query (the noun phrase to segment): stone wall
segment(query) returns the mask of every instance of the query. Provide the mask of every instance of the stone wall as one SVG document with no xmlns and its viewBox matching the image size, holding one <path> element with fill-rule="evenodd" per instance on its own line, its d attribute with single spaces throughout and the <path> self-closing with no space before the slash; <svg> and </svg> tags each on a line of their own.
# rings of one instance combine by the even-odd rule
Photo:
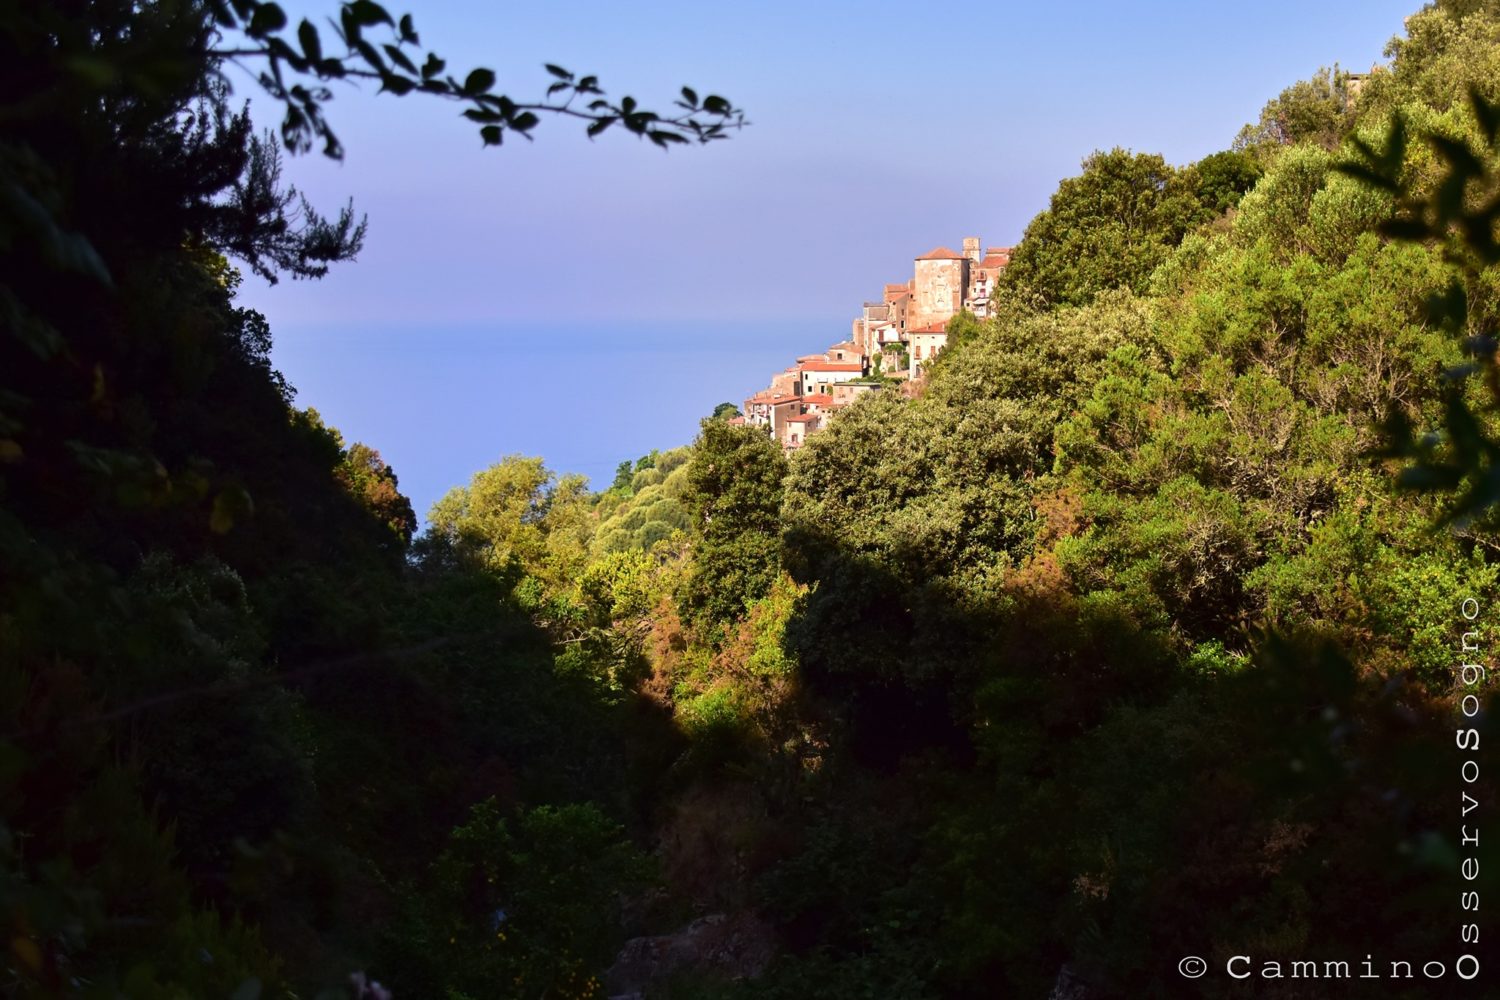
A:
<svg viewBox="0 0 1500 1000">
<path fill-rule="evenodd" d="M 938 323 L 943 323 L 962 310 L 964 298 L 969 282 L 969 260 L 965 258 L 950 259 L 920 259 L 915 262 L 914 286 L 911 305 L 906 316 L 908 329 L 920 328 Z"/>
</svg>

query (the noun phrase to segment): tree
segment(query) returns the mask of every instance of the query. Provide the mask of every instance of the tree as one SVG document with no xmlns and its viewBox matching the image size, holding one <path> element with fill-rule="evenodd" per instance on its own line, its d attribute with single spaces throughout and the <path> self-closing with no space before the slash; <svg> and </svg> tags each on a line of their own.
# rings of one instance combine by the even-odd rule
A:
<svg viewBox="0 0 1500 1000">
<path fill-rule="evenodd" d="M 1316 145 L 1330 151 L 1337 148 L 1353 123 L 1355 110 L 1354 96 L 1349 90 L 1347 73 L 1324 67 L 1311 78 L 1294 84 L 1264 106 L 1257 123 L 1244 126 L 1233 144 L 1236 151 L 1259 151 L 1304 143 Z"/>
<path fill-rule="evenodd" d="M 725 401 L 715 406 L 710 418 L 716 420 L 728 420 L 741 415 L 739 408 L 734 403 Z"/>
<path fill-rule="evenodd" d="M 1254 157 L 1243 151 L 1229 150 L 1211 154 L 1192 166 L 1197 173 L 1196 186 L 1197 198 L 1208 217 L 1220 215 L 1236 205 L 1247 191 L 1253 187 L 1263 172 Z"/>
<path fill-rule="evenodd" d="M 1160 155 L 1134 153 L 1117 147 L 1107 152 L 1096 152 L 1083 161 L 1082 175 L 1062 181 L 1048 206 L 1028 226 L 1002 277 L 1002 287 L 1051 305 L 1081 305 L 1106 288 L 1125 287 L 1141 293 L 1150 275 L 1194 220 L 1197 199 Z"/>
<path fill-rule="evenodd" d="M 452 830 L 447 846 L 424 879 L 410 942 L 402 942 L 413 966 L 407 978 L 393 981 L 399 995 L 486 996 L 503 983 L 506 995 L 525 997 L 599 996 L 597 974 L 620 945 L 619 912 L 622 898 L 649 885 L 653 871 L 647 858 L 630 842 L 623 829 L 591 804 L 538 807 L 506 818 L 493 798 L 473 805 L 466 822 Z"/>
<path fill-rule="evenodd" d="M 410 18 L 395 19 L 369 0 L 337 4 L 338 53 L 308 22 L 291 29 L 277 5 L 238 0 L 68 0 L 0 5 L 0 501 L 0 687 L 27 696 L 0 699 L 0 758 L 20 762 L 0 779 L 0 896 L 5 897 L 6 990 L 26 995 L 243 996 L 318 992 L 335 952 L 371 954 L 382 930 L 344 919 L 343 873 L 353 873 L 388 904 L 399 890 L 402 866 L 427 861 L 425 830 L 397 816 L 450 815 L 475 800 L 474 762 L 587 759 L 595 777 L 609 733 L 590 705 L 560 697 L 549 646 L 490 573 L 407 565 L 402 557 L 414 520 L 389 465 L 290 407 L 291 389 L 271 370 L 269 324 L 236 304 L 231 256 L 266 277 L 315 278 L 359 252 L 364 226 L 351 208 L 322 217 L 280 180 L 280 151 L 342 153 L 324 114 L 325 81 L 370 79 L 390 93 L 427 93 L 454 101 L 491 145 L 505 132 L 528 135 L 542 116 L 573 117 L 598 132 L 616 126 L 659 145 L 719 139 L 741 119 L 726 99 L 683 92 L 678 114 L 655 115 L 628 98 L 607 102 L 594 79 L 556 70 L 549 98 L 523 103 L 495 93 L 489 70 L 453 78 L 417 44 Z M 540 527 L 519 520 L 497 548 L 529 570 L 566 579 L 582 557 L 589 514 L 581 480 L 561 480 L 543 489 Z M 230 60 L 250 69 L 284 111 L 280 138 L 260 136 L 224 82 Z M 575 796 L 569 764 L 552 766 L 549 794 Z"/>
<path fill-rule="evenodd" d="M 1443 169 L 1434 183 L 1427 187 L 1408 169 L 1408 125 L 1400 113 L 1391 120 L 1381 148 L 1359 136 L 1354 139 L 1355 155 L 1337 169 L 1396 199 L 1399 213 L 1380 227 L 1388 237 L 1437 245 L 1454 271 L 1447 289 L 1428 298 L 1429 321 L 1461 345 L 1470 361 L 1447 368 L 1442 429 L 1417 435 L 1409 412 L 1393 406 L 1387 422 L 1388 454 L 1408 461 L 1400 480 L 1409 489 L 1454 496 L 1443 518 L 1464 525 L 1479 519 L 1493 527 L 1492 511 L 1500 505 L 1500 363 L 1500 319 L 1494 306 L 1493 270 L 1500 261 L 1500 242 L 1495 235 L 1500 221 L 1500 104 L 1488 99 L 1478 84 L 1470 89 L 1470 108 L 1478 135 L 1457 137 L 1436 129 L 1419 132 L 1420 141 L 1434 152 Z"/>
<path fill-rule="evenodd" d="M 787 462 L 779 446 L 757 428 L 733 425 L 712 418 L 704 420 L 689 463 L 683 500 L 691 513 L 694 532 L 693 568 L 685 584 L 683 603 L 687 610 L 705 624 L 727 624 L 742 615 L 748 602 L 764 597 L 779 573 L 780 513 Z"/>
</svg>

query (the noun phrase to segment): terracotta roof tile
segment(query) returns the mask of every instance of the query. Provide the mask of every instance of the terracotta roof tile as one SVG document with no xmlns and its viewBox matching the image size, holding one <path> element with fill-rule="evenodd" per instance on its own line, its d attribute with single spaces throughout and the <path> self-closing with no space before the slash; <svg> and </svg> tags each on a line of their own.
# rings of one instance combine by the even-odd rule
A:
<svg viewBox="0 0 1500 1000">
<path fill-rule="evenodd" d="M 797 365 L 800 370 L 820 372 L 858 372 L 863 370 L 863 365 L 856 363 L 826 362 L 812 362 Z"/>
<path fill-rule="evenodd" d="M 959 260 L 964 259 L 963 256 L 946 247 L 939 247 L 914 259 L 919 260 Z"/>
</svg>

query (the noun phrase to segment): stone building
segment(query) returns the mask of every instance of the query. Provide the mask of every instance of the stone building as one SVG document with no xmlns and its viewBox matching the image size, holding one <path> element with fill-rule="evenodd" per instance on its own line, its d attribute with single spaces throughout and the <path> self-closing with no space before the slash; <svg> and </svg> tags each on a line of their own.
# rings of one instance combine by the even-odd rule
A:
<svg viewBox="0 0 1500 1000">
<path fill-rule="evenodd" d="M 989 300 L 995 289 L 999 274 L 1009 264 L 1012 247 L 991 247 L 984 250 L 980 237 L 972 236 L 962 240 L 963 253 L 957 253 L 946 247 L 939 247 L 915 259 L 912 280 L 902 284 L 885 284 L 881 302 L 865 302 L 861 314 L 852 321 L 850 339 L 867 357 L 876 354 L 886 344 L 908 344 L 911 330 L 945 323 L 960 311 L 966 310 L 983 319 L 990 314 Z"/>
<path fill-rule="evenodd" d="M 963 307 L 978 318 L 987 318 L 990 314 L 990 298 L 994 291 L 1000 274 L 1009 265 L 1012 248 L 1007 247 L 989 249 L 977 263 L 971 267 L 969 284 Z"/>
<path fill-rule="evenodd" d="M 945 322 L 962 309 L 969 282 L 970 259 L 945 247 L 939 247 L 915 260 L 910 307 L 907 317 L 907 330 Z"/>
<path fill-rule="evenodd" d="M 909 333 L 909 352 L 910 374 L 914 376 L 923 363 L 932 359 L 947 346 L 946 323 L 937 323 L 926 327 L 914 330 Z"/>
<path fill-rule="evenodd" d="M 797 368 L 801 375 L 800 394 L 804 396 L 829 392 L 832 385 L 841 382 L 861 378 L 865 373 L 863 363 L 853 362 L 849 363 L 821 361 L 798 364 Z"/>
<path fill-rule="evenodd" d="M 823 416 L 814 412 L 787 417 L 782 433 L 778 439 L 785 449 L 794 450 L 805 444 L 807 437 L 822 428 Z"/>
<path fill-rule="evenodd" d="M 831 409 L 835 410 L 851 404 L 860 396 L 880 390 L 883 386 L 878 380 L 853 381 L 836 384 L 833 388 Z"/>
<path fill-rule="evenodd" d="M 884 285 L 880 301 L 867 301 L 850 326 L 849 337 L 820 353 L 800 356 L 795 365 L 773 376 L 770 387 L 744 400 L 744 423 L 763 428 L 787 450 L 796 449 L 857 397 L 900 382 L 908 392 L 921 367 L 947 347 L 947 322 L 963 310 L 986 317 L 997 279 L 1010 260 L 1011 247 L 984 248 L 980 237 L 965 237 L 961 254 L 943 246 L 914 259 L 912 280 Z"/>
</svg>

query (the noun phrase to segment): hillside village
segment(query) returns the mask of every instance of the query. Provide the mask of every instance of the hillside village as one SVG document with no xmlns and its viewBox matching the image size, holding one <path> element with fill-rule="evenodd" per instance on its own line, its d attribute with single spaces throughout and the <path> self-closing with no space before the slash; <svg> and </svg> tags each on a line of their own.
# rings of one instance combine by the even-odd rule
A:
<svg viewBox="0 0 1500 1000">
<path fill-rule="evenodd" d="M 982 248 L 980 237 L 965 237 L 961 254 L 943 246 L 915 258 L 912 278 L 905 283 L 885 284 L 881 300 L 865 302 L 859 315 L 853 319 L 849 337 L 819 353 L 798 357 L 795 364 L 773 376 L 769 386 L 744 400 L 742 413 L 731 422 L 761 427 L 787 451 L 801 447 L 811 435 L 822 429 L 836 412 L 854 402 L 860 395 L 908 383 L 946 347 L 948 321 L 963 310 L 984 319 L 999 274 L 1010 262 L 1011 247 Z"/>
</svg>

